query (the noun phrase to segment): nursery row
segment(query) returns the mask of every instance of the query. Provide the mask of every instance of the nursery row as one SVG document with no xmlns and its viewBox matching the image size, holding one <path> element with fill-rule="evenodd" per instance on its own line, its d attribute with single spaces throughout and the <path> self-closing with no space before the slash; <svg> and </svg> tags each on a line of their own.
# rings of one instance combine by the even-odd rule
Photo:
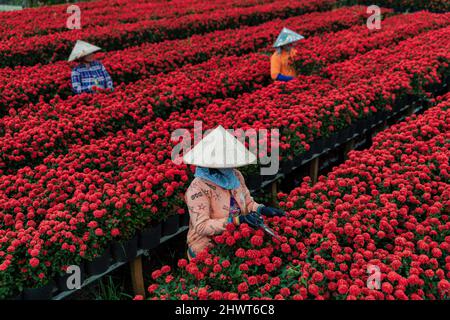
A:
<svg viewBox="0 0 450 320">
<path fill-rule="evenodd" d="M 380 60 L 376 53 L 367 65 L 367 73 L 359 72 L 360 78 L 355 77 L 350 73 L 346 74 L 354 81 L 348 85 L 336 87 L 334 81 L 316 77 L 301 77 L 287 84 L 274 84 L 256 91 L 236 98 L 217 101 L 203 108 L 182 113 L 173 113 L 167 120 L 157 119 L 135 133 L 128 132 L 128 139 L 139 145 L 144 142 L 148 144 L 155 140 L 155 149 L 169 157 L 171 149 L 170 133 L 179 128 L 193 129 L 193 120 L 201 120 L 205 130 L 220 125 L 232 128 L 281 128 L 281 157 L 297 156 L 309 148 L 309 143 L 317 138 L 329 136 L 333 132 L 346 126 L 355 119 L 372 115 L 381 110 L 388 110 L 406 94 L 424 95 L 424 86 L 430 83 L 440 83 L 442 78 L 448 78 L 449 47 L 439 43 L 438 39 L 444 39 L 449 33 L 448 27 L 443 29 L 428 32 L 400 43 L 389 50 L 379 49 L 385 56 Z M 391 66 L 387 61 L 397 61 L 397 55 L 401 55 L 405 66 L 423 64 L 415 68 L 399 68 L 397 63 Z M 358 56 L 348 61 L 362 59 Z M 376 68 L 377 72 L 373 74 L 371 68 Z M 372 55 L 371 51 L 361 56 Z"/>
<path fill-rule="evenodd" d="M 133 23 L 144 20 L 155 20 L 173 18 L 195 14 L 200 14 L 223 9 L 239 7 L 248 7 L 254 5 L 274 2 L 274 0 L 250 0 L 238 1 L 218 0 L 211 2 L 207 2 L 199 0 L 159 2 L 134 1 L 122 4 L 117 3 L 113 4 L 108 1 L 97 1 L 103 5 L 92 8 L 88 8 L 83 2 L 75 4 L 80 8 L 80 26 L 85 31 L 89 30 L 92 32 L 98 26 L 109 26 L 129 23 Z M 66 24 L 71 14 L 66 11 L 71 4 L 61 6 L 48 7 L 38 10 L 26 10 L 13 14 L 0 16 L 0 39 L 4 40 L 14 37 L 17 41 L 24 38 L 51 34 L 59 32 L 68 31 Z"/>
<path fill-rule="evenodd" d="M 423 299 L 445 299 L 450 297 L 450 215 L 450 95 L 444 101 L 421 116 L 408 119 L 377 135 L 371 148 L 365 151 L 350 153 L 348 161 L 337 167 L 326 177 L 322 176 L 314 186 L 308 178 L 288 195 L 280 194 L 280 205 L 288 212 L 287 217 L 273 218 L 266 221 L 281 236 L 281 241 L 271 239 L 260 230 L 256 231 L 244 224 L 237 228 L 230 224 L 224 233 L 214 238 L 215 246 L 200 253 L 192 260 L 181 259 L 176 266 L 165 266 L 151 274 L 154 282 L 148 288 L 151 299 L 237 299 L 241 300 L 256 299 L 348 299 L 384 299 L 388 300 Z"/>
<path fill-rule="evenodd" d="M 203 120 L 205 130 L 220 124 L 230 128 L 282 128 L 280 142 L 282 158 L 299 155 L 309 147 L 309 143 L 320 136 L 325 136 L 358 118 L 371 116 L 379 110 L 387 110 L 405 93 L 424 94 L 422 80 L 437 71 L 448 72 L 448 52 L 424 50 L 442 38 L 448 30 L 440 29 L 402 42 L 395 47 L 412 53 L 416 50 L 427 56 L 428 67 L 415 70 L 404 70 L 395 66 L 378 66 L 379 74 L 367 75 L 351 84 L 338 88 L 329 80 L 314 76 L 302 76 L 287 84 L 274 84 L 240 97 L 215 101 L 207 107 L 181 113 L 174 112 L 167 120 L 157 119 L 136 132 L 126 130 L 102 139 L 94 140 L 89 145 L 72 147 L 66 155 L 47 157 L 42 165 L 20 169 L 15 175 L 0 176 L 1 237 L 0 256 L 5 257 L 0 261 L 2 289 L 6 296 L 26 287 L 37 287 L 46 283 L 68 265 L 81 262 L 82 257 L 89 259 L 100 254 L 111 239 L 125 239 L 148 224 L 164 220 L 169 215 L 184 212 L 181 194 L 185 189 L 191 172 L 183 165 L 177 166 L 169 159 L 173 145 L 169 134 L 175 129 L 192 127 L 192 120 Z M 411 54 L 408 61 L 422 62 L 422 57 Z M 392 50 L 386 59 L 394 59 L 398 51 Z"/>
<path fill-rule="evenodd" d="M 159 42 L 164 40 L 186 38 L 195 34 L 203 33 L 245 25 L 254 25 L 277 18 L 284 18 L 309 12 L 329 10 L 335 0 L 295 0 L 283 0 L 272 3 L 245 8 L 233 8 L 200 14 L 196 14 L 170 19 L 161 19 L 156 21 L 148 20 L 139 21 L 135 23 L 97 27 L 93 30 L 73 30 L 47 35 L 25 38 L 18 41 L 13 38 L 3 41 L 0 45 L 0 54 L 3 58 L 0 62 L 0 67 L 23 65 L 33 65 L 39 63 L 46 63 L 67 58 L 76 40 L 81 39 L 94 43 L 108 51 L 134 46 L 146 42 Z"/>
<path fill-rule="evenodd" d="M 169 72 L 188 63 L 201 63 L 214 56 L 231 55 L 238 55 L 264 48 L 270 44 L 285 24 L 308 37 L 318 33 L 343 29 L 362 22 L 367 15 L 364 8 L 360 7 L 336 9 L 332 15 L 328 12 L 320 13 L 313 13 L 287 19 L 271 21 L 257 26 L 243 27 L 237 30 L 229 30 L 217 31 L 203 35 L 194 35 L 188 39 L 178 40 L 168 40 L 157 44 L 145 43 L 139 46 L 111 52 L 98 54 L 116 84 L 132 82 L 150 75 L 162 72 Z M 13 70 L 9 68 L 0 69 L 0 90 L 3 94 L 0 98 L 0 116 L 10 109 L 17 109 L 22 108 L 30 102 L 35 103 L 41 100 L 48 101 L 56 95 L 65 98 L 71 94 L 70 70 L 70 64 L 61 61 L 46 65 L 38 65 L 30 67 L 17 67 Z M 438 19 L 433 17 L 427 17 L 431 20 Z"/>
<path fill-rule="evenodd" d="M 113 121 L 124 127 L 123 120 L 131 115 L 140 126 L 148 121 L 147 114 L 152 119 L 153 113 L 157 116 L 167 117 L 173 111 L 178 111 L 183 104 L 183 109 L 201 106 L 196 102 L 187 103 L 185 98 L 179 98 L 191 94 L 197 89 L 190 82 L 181 81 L 179 74 L 190 74 L 193 67 L 187 67 L 187 71 L 173 72 L 169 75 L 157 76 L 117 90 L 114 94 L 107 97 L 100 95 L 91 98 L 83 97 L 77 97 L 54 104 L 39 104 L 35 106 L 36 112 L 30 112 L 26 109 L 16 116 L 12 117 L 5 117 L 2 121 L 5 136 L 0 139 L 0 144 L 4 161 L 3 168 L 7 167 L 13 170 L 25 163 L 29 164 L 51 152 L 59 153 L 74 141 L 78 143 L 91 137 L 98 136 L 99 132 L 105 134 L 118 126 L 109 127 L 101 124 L 109 124 Z M 329 41 L 328 46 L 321 45 L 322 49 L 316 52 L 323 52 L 326 57 L 320 61 L 322 66 L 328 61 L 332 62 L 340 57 L 349 57 L 378 46 L 390 44 L 405 35 L 401 32 L 402 25 L 396 17 L 386 19 L 386 26 L 392 23 L 399 26 L 399 31 L 394 36 L 390 28 L 386 27 L 385 37 L 378 36 L 377 41 L 373 41 L 350 53 L 344 49 L 345 55 L 338 50 L 330 51 L 322 48 L 331 48 L 348 38 L 348 34 L 352 35 L 354 46 L 361 42 L 365 43 L 366 39 L 364 26 L 347 32 L 332 33 L 332 37 L 325 35 L 321 37 L 313 37 L 304 41 L 302 46 L 299 50 L 299 55 L 303 55 L 303 51 L 309 52 L 319 40 L 326 37 Z M 266 69 L 261 68 L 251 73 L 255 78 L 255 84 L 262 83 L 268 80 Z M 210 82 L 203 90 L 197 91 L 197 99 L 200 93 L 214 92 L 214 82 L 209 81 L 207 75 L 202 82 Z M 231 74 L 227 76 L 227 86 L 232 87 L 241 81 L 240 77 L 235 77 Z M 113 113 L 109 110 L 125 99 L 132 102 L 122 103 L 128 107 L 121 113 L 119 108 Z M 431 23 L 426 26 L 440 25 L 428 16 L 424 16 Z M 422 29 L 424 21 L 420 19 L 421 14 L 417 14 L 417 23 Z M 197 67 L 201 70 L 204 64 L 207 71 L 210 65 L 206 63 Z M 186 83 L 186 88 L 180 91 L 180 83 Z M 411 26 L 407 28 L 409 35 L 415 29 Z M 170 93 L 174 85 L 178 86 L 175 93 Z M 305 61 L 305 66 L 311 66 L 310 61 Z M 66 123 L 77 123 L 69 128 Z M 165 92 L 163 97 L 157 97 L 161 92 Z M 86 121 L 93 125 L 86 126 Z M 249 86 L 242 88 L 249 90 Z M 148 100 L 149 95 L 154 98 Z M 135 121 L 128 124 L 136 124 Z M 144 93 L 139 96 L 140 91 Z M 200 99 L 205 102 L 209 100 Z M 138 102 L 144 100 L 143 104 Z M 142 89 L 148 87 L 152 89 Z M 93 124 L 92 119 L 96 119 Z"/>
<path fill-rule="evenodd" d="M 228 94 L 217 95 L 212 92 L 221 92 L 210 79 L 210 71 L 194 80 L 198 85 L 191 83 L 193 78 L 190 74 L 194 68 L 198 68 L 197 74 L 202 70 L 210 70 L 211 66 L 216 64 L 219 59 L 215 58 L 211 61 L 194 67 L 188 66 L 167 74 L 163 74 L 149 78 L 128 86 L 120 87 L 112 94 L 78 96 L 52 104 L 40 103 L 29 108 L 23 108 L 17 116 L 4 117 L 1 122 L 5 135 L 0 139 L 1 157 L 4 162 L 0 169 L 5 168 L 12 170 L 21 166 L 25 163 L 29 164 L 51 152 L 59 153 L 66 148 L 72 142 L 80 143 L 84 140 L 109 132 L 115 128 L 136 125 L 141 126 L 154 116 L 167 117 L 171 112 L 204 105 L 212 98 L 227 97 L 232 93 L 250 91 L 253 76 L 253 87 L 267 83 L 269 65 L 248 71 L 246 58 L 238 67 L 231 66 L 237 73 L 221 74 L 215 79 L 225 79 L 223 83 L 227 88 Z M 320 37 L 312 37 L 304 42 L 300 52 L 305 48 L 313 47 Z M 333 38 L 338 42 L 347 34 L 336 33 L 336 37 L 328 37 L 330 42 L 329 47 L 333 47 Z M 385 36 L 383 43 L 388 44 L 395 40 Z M 187 98 L 200 100 L 202 104 L 197 101 L 188 101 Z M 134 121 L 123 123 L 132 116 Z M 357 30 L 351 32 L 357 39 Z M 260 62 L 268 60 L 260 56 Z M 329 54 L 328 57 L 331 61 L 333 55 Z M 116 107 L 122 104 L 123 110 Z M 340 55 L 339 51 L 335 51 L 336 56 Z M 249 72 L 247 76 L 243 75 L 245 71 Z M 203 84 L 203 89 L 196 90 Z M 367 44 L 366 51 L 371 48 Z M 31 113 L 29 109 L 36 109 Z M 371 43 L 377 46 L 378 42 Z"/>
<path fill-rule="evenodd" d="M 141 127 L 158 116 L 166 117 L 170 112 L 204 106 L 220 98 L 230 97 L 259 88 L 269 82 L 267 71 L 270 67 L 266 56 L 258 54 L 250 54 L 240 57 L 214 58 L 199 65 L 189 65 L 168 73 L 157 75 L 119 89 L 110 94 L 85 95 L 55 104 L 38 104 L 39 115 L 22 122 L 15 122 L 23 127 L 20 131 L 12 135 L 8 132 L 0 140 L 1 155 L 0 172 L 7 169 L 11 172 L 24 165 L 30 165 L 52 153 L 59 154 L 66 151 L 72 143 L 82 145 L 92 139 L 120 129 Z"/>
</svg>

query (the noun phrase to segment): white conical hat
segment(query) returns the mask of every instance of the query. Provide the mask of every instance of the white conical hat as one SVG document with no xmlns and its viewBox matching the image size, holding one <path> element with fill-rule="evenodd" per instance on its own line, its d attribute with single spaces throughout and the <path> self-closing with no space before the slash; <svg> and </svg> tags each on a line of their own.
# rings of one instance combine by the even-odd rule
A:
<svg viewBox="0 0 450 320">
<path fill-rule="evenodd" d="M 83 41 L 79 40 L 78 39 L 71 53 L 68 61 L 73 61 L 80 58 L 101 50 L 101 48 Z"/>
<path fill-rule="evenodd" d="M 257 157 L 252 153 L 238 140 L 221 126 L 219 126 L 202 139 L 197 145 L 184 155 L 183 159 L 185 163 L 207 168 L 234 168 L 256 163 Z"/>
<path fill-rule="evenodd" d="M 283 28 L 276 40 L 273 46 L 274 47 L 278 47 L 286 45 L 300 40 L 305 38 L 303 36 L 287 28 Z"/>
</svg>

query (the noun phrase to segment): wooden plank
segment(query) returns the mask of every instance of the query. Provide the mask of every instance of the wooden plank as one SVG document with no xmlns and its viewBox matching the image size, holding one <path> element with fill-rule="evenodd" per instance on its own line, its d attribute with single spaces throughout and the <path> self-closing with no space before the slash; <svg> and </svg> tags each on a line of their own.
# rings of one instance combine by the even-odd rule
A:
<svg viewBox="0 0 450 320">
<path fill-rule="evenodd" d="M 276 206 L 275 205 L 277 204 L 277 195 L 279 190 L 278 185 L 278 180 L 275 180 L 277 181 L 272 182 L 271 187 L 272 205 Z"/>
<path fill-rule="evenodd" d="M 143 275 L 142 262 L 142 257 L 140 256 L 130 262 L 131 276 L 132 284 L 135 295 L 141 295 L 145 298 L 145 288 Z"/>
<path fill-rule="evenodd" d="M 310 176 L 313 183 L 314 184 L 316 183 L 318 178 L 319 164 L 319 157 L 315 157 L 310 163 L 310 165 L 309 176 Z"/>
</svg>

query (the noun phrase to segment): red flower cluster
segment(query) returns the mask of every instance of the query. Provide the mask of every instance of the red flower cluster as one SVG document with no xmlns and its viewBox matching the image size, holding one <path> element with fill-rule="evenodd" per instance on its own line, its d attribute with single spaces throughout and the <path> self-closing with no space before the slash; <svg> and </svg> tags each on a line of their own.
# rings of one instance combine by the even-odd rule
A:
<svg viewBox="0 0 450 320">
<path fill-rule="evenodd" d="M 291 15 L 297 15 L 308 12 L 330 9 L 336 0 L 281 0 L 274 2 L 270 1 L 266 4 L 255 3 L 248 7 L 234 7 L 232 2 L 226 4 L 225 9 L 195 14 L 190 14 L 179 17 L 157 20 L 145 19 L 130 23 L 119 23 L 78 30 L 69 30 L 47 35 L 39 35 L 17 39 L 13 38 L 2 41 L 0 45 L 0 54 L 3 58 L 0 62 L 0 67 L 23 65 L 32 65 L 46 61 L 54 61 L 66 58 L 76 40 L 83 39 L 92 42 L 106 50 L 115 50 L 133 46 L 146 42 L 157 42 L 168 39 L 185 38 L 194 34 L 204 33 L 220 29 L 232 28 L 241 25 L 252 25 L 281 17 L 285 17 L 287 13 Z M 120 12 L 116 17 L 120 22 Z"/>
<path fill-rule="evenodd" d="M 333 15 L 326 13 L 312 13 L 283 20 L 278 20 L 267 22 L 261 25 L 241 28 L 237 30 L 228 30 L 217 31 L 203 35 L 194 35 L 188 39 L 163 41 L 155 44 L 145 43 L 139 46 L 117 51 L 97 54 L 111 74 L 115 83 L 128 83 L 162 72 L 169 72 L 188 63 L 198 63 L 203 62 L 215 56 L 228 55 L 239 55 L 266 48 L 276 37 L 283 25 L 287 25 L 307 36 L 315 34 L 349 27 L 362 21 L 366 14 L 365 9 L 360 7 L 337 9 Z M 0 115 L 11 109 L 21 110 L 21 114 L 27 115 L 35 110 L 35 106 L 27 106 L 28 102 L 36 103 L 40 100 L 48 101 L 56 95 L 65 98 L 71 94 L 70 81 L 70 65 L 66 62 L 57 62 L 49 64 L 27 67 L 5 68 L 0 70 L 0 91 L 4 93 L 0 98 Z"/>
<path fill-rule="evenodd" d="M 0 172 L 6 168 L 15 169 L 45 156 L 50 153 L 58 153 L 60 149 L 55 149 L 55 145 L 63 149 L 75 141 L 78 143 L 119 128 L 140 126 L 153 118 L 153 114 L 163 117 L 171 112 L 184 108 L 204 106 L 214 98 L 222 98 L 255 88 L 269 80 L 267 71 L 269 67 L 267 59 L 263 56 L 250 55 L 239 58 L 215 58 L 196 66 L 186 66 L 170 73 L 153 76 L 129 85 L 119 87 L 111 94 L 84 95 L 72 97 L 66 100 L 55 99 L 49 103 L 39 103 L 21 108 L 18 113 L 11 109 L 12 115 L 3 117 L 0 121 L 4 136 L 0 140 Z M 208 38 L 198 36 L 196 40 L 202 56 L 218 53 L 214 48 L 220 48 L 231 54 L 233 46 L 240 53 L 257 49 L 259 45 L 266 47 L 268 43 L 279 31 L 281 20 L 259 27 L 245 28 L 239 32 L 241 36 L 239 43 L 220 42 L 225 34 L 229 40 L 231 35 L 230 31 L 224 32 L 219 38 L 217 31 L 209 40 L 211 46 L 205 46 L 203 42 L 208 43 Z M 316 13 L 290 19 L 293 25 L 297 26 L 307 34 L 332 29 L 338 20 L 339 27 L 348 26 L 360 21 L 366 12 L 358 7 L 337 10 L 335 14 Z M 46 90 L 51 89 L 43 78 Z M 23 91 L 23 83 L 16 87 Z M 144 54 L 135 50 L 134 54 Z M 163 54 L 161 60 L 167 60 Z M 260 44 L 255 48 L 254 43 Z M 213 52 L 204 52 L 205 49 Z"/>
<path fill-rule="evenodd" d="M 172 214 L 183 211 L 182 193 L 188 184 L 190 171 L 185 165 L 176 166 L 170 159 L 174 143 L 170 133 L 179 128 L 193 129 L 193 120 L 202 120 L 205 130 L 220 125 L 231 128 L 280 128 L 281 159 L 288 159 L 307 151 L 311 142 L 381 110 L 387 110 L 406 93 L 427 94 L 424 84 L 437 84 L 448 71 L 448 27 L 417 35 L 425 30 L 440 28 L 445 15 L 418 13 L 409 30 L 399 17 L 386 19 L 388 25 L 399 29 L 398 34 L 381 30 L 374 43 L 366 42 L 364 26 L 347 31 L 355 40 L 351 50 L 342 47 L 331 54 L 322 46 L 320 52 L 326 62 L 318 72 L 329 77 L 303 75 L 288 83 L 275 83 L 265 86 L 269 82 L 267 57 L 252 52 L 266 50 L 284 22 L 280 20 L 234 32 L 222 31 L 191 38 L 192 49 L 188 40 L 161 42 L 162 48 L 171 50 L 167 53 L 150 44 L 113 53 L 108 69 L 123 68 L 121 64 L 113 65 L 113 58 L 122 54 L 127 57 L 119 62 L 130 65 L 115 91 L 67 98 L 54 97 L 68 88 L 66 75 L 47 91 L 48 78 L 25 87 L 21 84 L 11 86 L 13 108 L 0 124 L 0 169 L 9 173 L 0 176 L 0 297 L 6 296 L 14 291 L 43 284 L 66 266 L 97 255 L 112 239 L 129 237 L 150 222 L 163 220 Z M 164 282 L 149 288 L 161 298 L 170 298 L 174 292 L 181 292 L 179 298 L 246 299 L 255 297 L 288 298 L 381 297 L 363 288 L 360 279 L 368 261 L 379 260 L 388 265 L 383 292 L 398 298 L 424 296 L 416 288 L 422 285 L 423 274 L 440 284 L 422 290 L 425 297 L 439 297 L 448 285 L 443 265 L 448 264 L 448 240 L 439 238 L 448 223 L 443 212 L 448 209 L 446 151 L 448 139 L 442 139 L 446 115 L 436 114 L 414 135 L 414 143 L 393 142 L 389 152 L 360 156 L 368 162 L 349 167 L 342 177 L 329 176 L 330 185 L 319 182 L 316 187 L 305 186 L 294 192 L 285 202 L 293 217 L 272 220 L 269 224 L 284 237 L 282 244 L 268 243 L 261 232 L 254 232 L 244 224 L 238 231 L 231 227 L 215 241 L 236 255 L 226 259 L 207 252 L 200 254 L 195 262 L 179 261 L 185 277 L 209 282 L 197 287 L 187 287 L 184 280 L 166 269 L 155 273 L 156 280 Z M 279 17 L 325 8 L 334 1 L 283 1 L 259 5 L 259 1 L 249 1 L 250 7 L 218 10 L 207 19 L 201 14 L 155 22 L 142 20 L 112 28 L 103 27 L 92 33 L 92 39 L 101 39 L 108 49 L 145 42 L 155 29 L 159 30 L 150 41 L 158 41 L 181 30 L 180 37 L 236 26 L 236 21 L 251 25 Z M 21 60 L 24 65 L 33 63 L 34 56 L 56 53 L 55 60 L 68 48 L 68 40 L 81 35 L 75 31 L 28 38 L 0 51 L 19 50 L 4 58 L 7 64 Z M 364 14 L 359 7 L 341 9 L 328 13 L 314 13 L 290 19 L 298 31 L 308 35 L 339 30 L 361 22 Z M 0 69 L 0 79 L 8 79 L 38 68 Z M 345 41 L 348 33 L 336 32 L 326 37 L 330 48 Z M 415 259 L 408 277 L 402 274 L 407 259 Z M 317 46 L 317 37 L 304 40 L 306 51 Z M 57 50 L 50 44 L 50 39 L 64 40 Z M 182 286 L 174 291 L 163 292 L 165 286 Z M 59 70 L 67 67 L 57 63 L 47 66 Z M 381 170 L 386 164 L 392 164 L 387 174 Z M 25 107 L 20 104 L 29 100 L 37 103 Z M 292 285 L 283 279 L 301 279 Z M 432 139 L 440 139 L 433 145 L 427 144 Z M 384 42 L 393 47 L 383 50 Z M 349 72 L 340 73 L 340 66 Z M 398 43 L 401 39 L 416 36 Z"/>
<path fill-rule="evenodd" d="M 279 203 L 289 212 L 287 217 L 270 219 L 266 221 L 281 235 L 282 243 L 265 238 L 261 246 L 255 248 L 254 239 L 264 235 L 259 231 L 250 231 L 230 248 L 223 243 L 223 239 L 234 238 L 234 234 L 249 229 L 244 223 L 239 230 L 227 230 L 213 248 L 200 253 L 190 262 L 185 261 L 172 273 L 173 281 L 167 283 L 157 280 L 149 291 L 151 299 L 225 299 L 231 296 L 238 299 L 423 299 L 450 298 L 450 222 L 449 218 L 450 206 L 450 94 L 439 105 L 430 109 L 423 115 L 411 118 L 377 135 L 371 148 L 365 151 L 351 151 L 348 161 L 337 167 L 326 177 L 320 177 L 319 182 L 313 185 L 306 181 L 288 195 L 280 195 L 283 201 Z M 213 266 L 226 258 L 231 263 L 227 271 L 215 270 Z M 372 275 L 376 280 L 373 284 Z"/>
<path fill-rule="evenodd" d="M 156 20 L 178 17 L 194 13 L 199 14 L 213 11 L 219 9 L 234 7 L 244 7 L 264 3 L 264 1 L 256 0 L 235 1 L 223 0 L 218 0 L 206 3 L 198 0 L 184 0 L 178 3 L 169 10 L 166 2 L 149 2 L 138 0 L 131 3 L 126 0 L 117 0 L 113 1 L 98 1 L 94 4 L 88 3 L 83 3 L 77 4 L 82 12 L 82 29 L 94 30 L 96 26 L 115 25 L 127 23 L 133 23 L 147 19 Z M 20 38 L 25 38 L 42 35 L 47 35 L 67 30 L 66 23 L 68 17 L 67 10 L 68 5 L 54 5 L 56 6 L 43 7 L 38 10 L 25 10 L 20 12 L 10 13 L 2 13 L 0 27 L 0 40 L 8 39 L 13 37 Z"/>
</svg>

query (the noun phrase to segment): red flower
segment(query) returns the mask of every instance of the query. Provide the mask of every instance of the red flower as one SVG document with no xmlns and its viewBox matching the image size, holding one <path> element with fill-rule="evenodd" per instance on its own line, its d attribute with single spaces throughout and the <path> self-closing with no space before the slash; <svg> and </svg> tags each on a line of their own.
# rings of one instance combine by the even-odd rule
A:
<svg viewBox="0 0 450 320">
<path fill-rule="evenodd" d="M 243 282 L 239 284 L 237 288 L 239 293 L 243 293 L 248 291 L 248 287 L 247 283 Z"/>
<path fill-rule="evenodd" d="M 258 281 L 256 276 L 250 276 L 247 280 L 248 284 L 251 285 L 255 285 L 259 282 Z"/>
<path fill-rule="evenodd" d="M 197 293 L 200 300 L 206 300 L 208 297 L 208 290 L 205 288 L 200 288 Z"/>
<path fill-rule="evenodd" d="M 39 259 L 35 258 L 31 258 L 29 261 L 30 265 L 34 268 L 38 266 L 40 262 Z"/>
<path fill-rule="evenodd" d="M 183 268 L 187 266 L 188 262 L 186 259 L 180 259 L 177 264 L 179 268 Z"/>
<path fill-rule="evenodd" d="M 221 262 L 222 266 L 222 267 L 226 268 L 230 267 L 231 264 L 230 264 L 229 260 L 225 260 Z"/>
</svg>

